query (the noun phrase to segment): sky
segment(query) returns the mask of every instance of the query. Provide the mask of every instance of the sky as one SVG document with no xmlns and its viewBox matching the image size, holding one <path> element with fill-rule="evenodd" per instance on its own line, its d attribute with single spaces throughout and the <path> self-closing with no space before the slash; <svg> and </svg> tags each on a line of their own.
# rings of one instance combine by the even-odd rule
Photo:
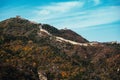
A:
<svg viewBox="0 0 120 80">
<path fill-rule="evenodd" d="M 116 41 L 120 42 L 120 4 L 120 0 L 0 0 L 0 21 L 7 19 L 11 17 L 16 17 L 14 16 L 19 15 L 22 17 L 38 23 L 49 24 L 59 29 L 63 29 L 65 28 L 70 29 L 76 32 L 85 38 L 90 41 L 94 41 L 105 42 Z"/>
</svg>

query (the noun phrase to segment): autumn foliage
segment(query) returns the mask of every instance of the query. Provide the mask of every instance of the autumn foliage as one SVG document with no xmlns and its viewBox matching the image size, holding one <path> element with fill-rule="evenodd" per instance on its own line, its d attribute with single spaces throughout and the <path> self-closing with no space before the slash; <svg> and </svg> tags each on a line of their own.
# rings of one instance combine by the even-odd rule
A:
<svg viewBox="0 0 120 80">
<path fill-rule="evenodd" d="M 48 36 L 41 37 L 36 33 L 39 32 L 39 25 L 41 24 L 35 24 L 27 20 L 23 19 L 13 18 L 11 18 L 4 21 L 0 22 L 0 80 L 39 80 L 39 76 L 38 72 L 39 72 L 43 75 L 49 80 L 119 80 L 120 78 L 120 59 L 120 44 L 115 44 L 101 43 L 95 46 L 83 46 L 73 45 L 69 43 L 63 42 L 57 42 L 54 37 Z M 48 29 L 51 33 L 55 34 L 58 30 L 52 26 L 52 30 L 49 26 L 50 25 L 43 25 L 46 30 Z M 65 33 L 64 36 L 69 34 L 66 31 L 60 31 Z M 71 38 L 71 36 L 70 36 L 66 38 Z M 46 29 L 47 28 L 45 26 L 49 27 Z M 70 31 L 68 31 L 68 32 L 72 32 Z"/>
</svg>

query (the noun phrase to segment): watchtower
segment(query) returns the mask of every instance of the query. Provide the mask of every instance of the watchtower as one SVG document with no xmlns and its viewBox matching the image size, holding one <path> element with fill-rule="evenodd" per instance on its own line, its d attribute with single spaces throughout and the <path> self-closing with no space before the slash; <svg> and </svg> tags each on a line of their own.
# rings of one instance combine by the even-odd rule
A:
<svg viewBox="0 0 120 80">
<path fill-rule="evenodd" d="M 21 16 L 17 15 L 16 14 L 16 18 L 21 18 Z"/>
</svg>

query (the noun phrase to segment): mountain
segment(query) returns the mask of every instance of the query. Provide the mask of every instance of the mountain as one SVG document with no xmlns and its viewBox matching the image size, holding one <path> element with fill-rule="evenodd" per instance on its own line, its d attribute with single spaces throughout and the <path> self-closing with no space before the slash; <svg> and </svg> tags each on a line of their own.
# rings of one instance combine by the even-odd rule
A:
<svg viewBox="0 0 120 80">
<path fill-rule="evenodd" d="M 94 42 L 90 42 L 70 29 L 64 29 L 60 30 L 54 27 L 47 24 L 42 24 L 33 22 L 19 17 L 14 17 L 16 18 L 11 18 L 0 22 L 0 80 L 16 80 L 17 77 L 17 80 L 119 80 L 120 78 L 120 48 L 120 44 L 118 43 L 106 43 Z"/>
<path fill-rule="evenodd" d="M 59 35 L 62 37 L 66 39 L 78 42 L 83 43 L 85 43 L 90 42 L 84 38 L 71 30 L 67 29 L 64 30 L 63 28 L 61 31 L 60 29 L 60 33 L 63 35 Z"/>
<path fill-rule="evenodd" d="M 81 36 L 71 30 L 67 29 L 65 30 L 63 29 L 59 30 L 54 27 L 47 24 L 44 24 L 42 25 L 43 29 L 47 30 L 47 31 L 56 36 L 59 36 L 64 38 L 70 40 L 82 43 L 88 42 L 88 40 L 87 40 Z"/>
</svg>

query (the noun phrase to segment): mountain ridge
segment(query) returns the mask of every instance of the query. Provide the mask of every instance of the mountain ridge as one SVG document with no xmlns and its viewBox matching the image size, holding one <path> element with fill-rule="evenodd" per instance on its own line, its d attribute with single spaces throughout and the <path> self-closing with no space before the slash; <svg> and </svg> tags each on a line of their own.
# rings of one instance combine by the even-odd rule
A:
<svg viewBox="0 0 120 80">
<path fill-rule="evenodd" d="M 3 79 L 10 80 L 16 80 L 17 77 L 18 79 L 19 80 L 68 80 L 119 80 L 120 76 L 119 77 L 120 71 L 119 72 L 120 67 L 119 62 L 120 54 L 120 44 L 118 43 L 108 43 L 90 42 L 77 34 L 70 30 L 59 30 L 49 25 L 32 22 L 28 20 L 18 17 L 14 18 L 11 18 L 0 22 L 0 73 L 0 80 L 5 80 Z M 71 44 L 76 42 L 78 44 L 83 44 L 81 45 Z M 40 28 L 41 24 L 42 26 L 42 31 Z"/>
</svg>

